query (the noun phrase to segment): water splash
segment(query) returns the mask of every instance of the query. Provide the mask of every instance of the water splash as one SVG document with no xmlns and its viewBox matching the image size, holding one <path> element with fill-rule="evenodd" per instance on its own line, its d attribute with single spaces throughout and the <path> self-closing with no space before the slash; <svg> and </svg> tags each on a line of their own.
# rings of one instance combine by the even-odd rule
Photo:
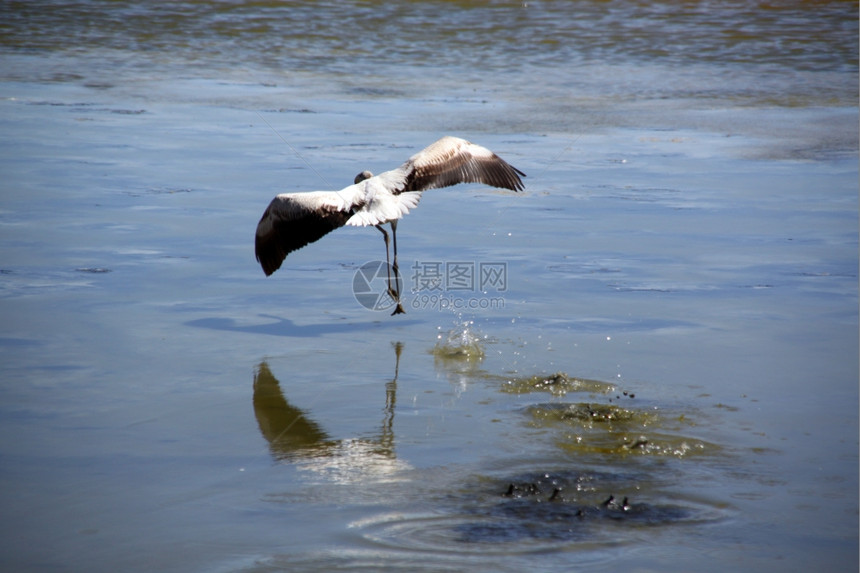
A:
<svg viewBox="0 0 860 573">
<path fill-rule="evenodd" d="M 485 337 L 474 325 L 474 321 L 468 320 L 458 320 L 453 328 L 443 335 L 440 327 L 433 353 L 436 358 L 445 361 L 457 361 L 478 362 L 482 361 L 485 355 L 484 344 Z"/>
</svg>

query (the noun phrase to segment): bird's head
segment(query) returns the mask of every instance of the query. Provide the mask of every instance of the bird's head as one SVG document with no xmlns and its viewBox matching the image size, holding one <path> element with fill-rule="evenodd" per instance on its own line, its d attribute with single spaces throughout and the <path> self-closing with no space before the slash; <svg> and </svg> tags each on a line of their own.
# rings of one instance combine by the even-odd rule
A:
<svg viewBox="0 0 860 573">
<path fill-rule="evenodd" d="M 354 184 L 357 184 L 363 181 L 372 177 L 373 177 L 373 174 L 369 171 L 365 170 L 356 175 L 356 176 L 354 180 Z"/>
</svg>

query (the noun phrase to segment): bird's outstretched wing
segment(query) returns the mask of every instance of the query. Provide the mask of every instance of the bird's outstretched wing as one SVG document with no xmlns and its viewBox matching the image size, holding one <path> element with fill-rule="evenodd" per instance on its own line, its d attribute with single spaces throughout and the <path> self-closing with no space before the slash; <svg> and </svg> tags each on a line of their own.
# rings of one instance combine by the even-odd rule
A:
<svg viewBox="0 0 860 573">
<path fill-rule="evenodd" d="M 403 184 L 393 191 L 395 194 L 410 191 L 421 191 L 449 186 L 461 183 L 480 183 L 496 187 L 518 191 L 524 188 L 521 178 L 526 175 L 503 160 L 490 150 L 460 138 L 445 136 L 411 157 L 396 170 L 403 176 Z"/>
<path fill-rule="evenodd" d="M 400 218 L 417 205 L 421 191 L 464 183 L 479 183 L 517 191 L 524 189 L 521 177 L 526 175 L 487 149 L 459 138 L 446 136 L 411 157 L 399 167 L 374 177 L 363 172 L 355 179 L 357 183 L 338 192 L 320 192 L 280 194 L 272 200 L 257 226 L 255 245 L 256 256 L 267 276 L 275 272 L 288 254 L 318 240 L 328 233 L 347 223 L 360 226 L 375 225 Z"/>
<path fill-rule="evenodd" d="M 318 240 L 328 233 L 344 225 L 351 215 L 351 209 L 356 206 L 345 200 L 343 192 L 321 192 L 281 194 L 273 199 L 265 211 L 256 229 L 255 246 L 256 257 L 268 277 L 279 268 L 288 254 Z"/>
</svg>

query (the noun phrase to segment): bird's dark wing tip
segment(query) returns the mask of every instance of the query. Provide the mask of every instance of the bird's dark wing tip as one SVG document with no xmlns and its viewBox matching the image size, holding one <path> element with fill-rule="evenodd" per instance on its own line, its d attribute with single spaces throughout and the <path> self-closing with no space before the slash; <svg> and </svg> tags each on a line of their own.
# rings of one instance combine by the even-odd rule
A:
<svg viewBox="0 0 860 573">
<path fill-rule="evenodd" d="M 287 254 L 277 243 L 277 240 L 270 237 L 263 237 L 258 234 L 255 239 L 255 251 L 256 259 L 266 276 L 270 276 L 281 267 L 283 261 Z"/>
</svg>

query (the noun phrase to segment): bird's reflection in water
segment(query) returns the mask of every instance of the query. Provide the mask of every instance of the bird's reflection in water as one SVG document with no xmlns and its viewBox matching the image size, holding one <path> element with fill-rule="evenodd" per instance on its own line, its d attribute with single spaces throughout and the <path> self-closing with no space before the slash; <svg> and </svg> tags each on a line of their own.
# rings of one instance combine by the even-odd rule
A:
<svg viewBox="0 0 860 573">
<path fill-rule="evenodd" d="M 290 458 L 298 453 L 311 451 L 317 448 L 324 448 L 334 443 L 318 424 L 306 416 L 304 412 L 288 403 L 285 398 L 278 381 L 274 376 L 266 362 L 258 364 L 254 379 L 253 405 L 256 418 L 262 435 L 269 442 L 271 454 L 278 459 Z"/>
<path fill-rule="evenodd" d="M 397 473 L 409 468 L 408 464 L 397 459 L 395 451 L 394 419 L 396 404 L 397 379 L 403 343 L 392 343 L 395 353 L 394 377 L 385 384 L 385 402 L 380 430 L 374 436 L 337 439 L 331 437 L 302 410 L 290 404 L 286 399 L 279 383 L 266 362 L 259 363 L 255 373 L 253 399 L 254 412 L 262 435 L 267 440 L 272 455 L 278 460 L 291 462 L 302 468 L 325 476 L 334 481 L 346 483 L 369 479 L 383 480 L 396 478 Z"/>
</svg>

